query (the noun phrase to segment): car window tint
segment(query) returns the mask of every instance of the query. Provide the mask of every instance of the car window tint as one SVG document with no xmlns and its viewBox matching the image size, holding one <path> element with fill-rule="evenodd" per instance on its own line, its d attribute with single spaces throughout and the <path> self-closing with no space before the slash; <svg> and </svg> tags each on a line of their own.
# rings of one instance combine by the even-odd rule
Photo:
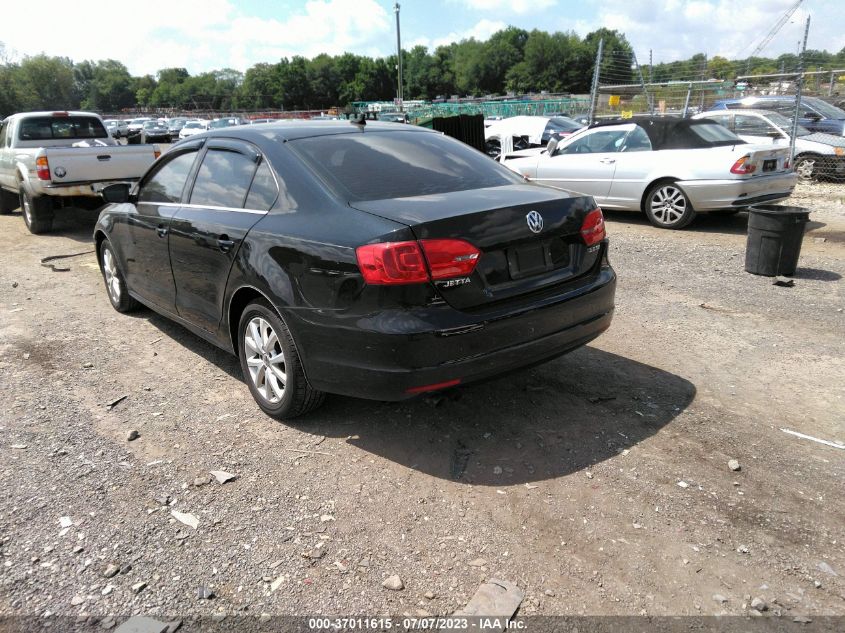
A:
<svg viewBox="0 0 845 633">
<path fill-rule="evenodd" d="M 621 150 L 626 152 L 647 151 L 652 151 L 652 144 L 646 132 L 638 125 L 634 130 L 629 133 L 625 140 Z"/>
<path fill-rule="evenodd" d="M 205 156 L 198 172 L 189 203 L 201 205 L 238 208 L 242 208 L 256 165 L 254 160 L 244 155 L 234 151 L 219 149 L 209 149 Z"/>
<path fill-rule="evenodd" d="M 32 117 L 22 120 L 19 129 L 19 140 L 70 139 L 101 138 L 108 138 L 109 134 L 98 118 L 79 116 L 55 117 L 46 116 L 42 117 Z"/>
<path fill-rule="evenodd" d="M 577 140 L 563 148 L 559 153 L 566 154 L 589 153 L 597 153 L 618 152 L 625 137 L 630 130 L 625 129 L 623 130 L 605 130 L 592 133 L 581 137 Z"/>
<path fill-rule="evenodd" d="M 139 202 L 179 202 L 187 178 L 196 156 L 196 151 L 191 151 L 179 155 L 161 166 L 141 187 L 139 193 Z"/>
<path fill-rule="evenodd" d="M 278 189 L 270 168 L 266 162 L 262 162 L 257 170 L 248 194 L 245 206 L 247 209 L 264 210 L 269 210 L 272 206 L 278 194 Z"/>
<path fill-rule="evenodd" d="M 770 125 L 764 120 L 760 118 L 747 115 L 737 114 L 735 118 L 735 133 L 758 136 L 767 136 L 771 131 L 775 131 L 774 127 Z"/>
<path fill-rule="evenodd" d="M 328 135 L 299 139 L 287 143 L 340 197 L 351 201 L 384 199 L 428 195 L 507 185 L 524 182 L 520 177 L 482 153 L 458 141 L 441 134 L 403 131 L 366 131 L 362 133 Z"/>
</svg>

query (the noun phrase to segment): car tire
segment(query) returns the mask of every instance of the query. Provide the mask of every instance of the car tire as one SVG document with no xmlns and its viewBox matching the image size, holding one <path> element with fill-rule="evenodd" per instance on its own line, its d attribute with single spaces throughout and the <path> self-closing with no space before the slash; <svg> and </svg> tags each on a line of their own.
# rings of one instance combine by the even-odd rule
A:
<svg viewBox="0 0 845 633">
<path fill-rule="evenodd" d="M 291 419 L 305 414 L 320 406 L 325 398 L 325 394 L 312 388 L 306 379 L 296 345 L 288 328 L 270 304 L 263 300 L 257 300 L 246 307 L 240 318 L 238 330 L 238 354 L 245 381 L 259 407 L 268 415 L 277 419 Z"/>
<path fill-rule="evenodd" d="M 25 224 L 32 234 L 41 234 L 49 232 L 52 228 L 54 215 L 53 214 L 52 200 L 46 197 L 34 197 L 28 192 L 22 189 L 19 196 L 21 209 Z"/>
<path fill-rule="evenodd" d="M 809 181 L 819 177 L 823 165 L 821 156 L 814 154 L 804 154 L 796 157 L 794 163 L 794 170 L 801 180 Z"/>
<path fill-rule="evenodd" d="M 643 210 L 651 223 L 658 228 L 677 230 L 684 228 L 692 222 L 696 214 L 687 196 L 675 181 L 663 181 L 652 186 L 645 197 Z"/>
<path fill-rule="evenodd" d="M 103 240 L 100 245 L 98 255 L 99 264 L 104 280 L 109 300 L 115 310 L 122 313 L 132 312 L 140 307 L 140 303 L 130 296 L 126 282 L 118 264 L 117 258 L 111 245 L 107 240 Z"/>
<path fill-rule="evenodd" d="M 0 189 L 0 215 L 4 215 L 11 214 L 20 204 L 19 196 L 12 192 Z"/>
</svg>

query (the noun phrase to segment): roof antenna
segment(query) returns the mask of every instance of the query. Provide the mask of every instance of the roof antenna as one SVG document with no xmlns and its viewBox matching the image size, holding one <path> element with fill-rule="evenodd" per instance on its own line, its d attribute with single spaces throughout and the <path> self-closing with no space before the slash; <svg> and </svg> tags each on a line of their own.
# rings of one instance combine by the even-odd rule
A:
<svg viewBox="0 0 845 633">
<path fill-rule="evenodd" d="M 362 126 L 362 127 L 366 125 L 366 113 L 362 112 L 357 116 L 357 117 L 350 122 L 355 125 Z"/>
</svg>

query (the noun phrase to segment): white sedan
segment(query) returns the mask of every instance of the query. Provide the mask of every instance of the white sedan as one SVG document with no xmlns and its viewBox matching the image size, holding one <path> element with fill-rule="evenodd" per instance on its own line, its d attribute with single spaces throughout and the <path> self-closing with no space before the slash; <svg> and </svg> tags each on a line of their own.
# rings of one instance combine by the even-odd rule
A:
<svg viewBox="0 0 845 633">
<path fill-rule="evenodd" d="M 803 179 L 826 177 L 841 181 L 845 178 L 845 140 L 842 136 L 810 131 L 804 127 L 799 125 L 797 129 L 793 167 L 796 173 Z M 760 144 L 773 143 L 780 146 L 789 146 L 792 127 L 792 121 L 782 114 L 769 110 L 741 109 L 712 110 L 696 115 L 694 119 L 707 118 L 723 125 L 747 142 Z"/>
<path fill-rule="evenodd" d="M 688 225 L 698 212 L 735 212 L 756 203 L 775 201 L 789 197 L 798 179 L 788 165 L 788 149 L 775 146 L 749 145 L 725 128 L 711 121 L 644 116 L 628 120 L 601 122 L 574 134 L 560 142 L 550 141 L 547 149 L 522 151 L 503 156 L 503 164 L 532 181 L 592 196 L 602 208 L 642 211 L 656 227 L 678 230 Z"/>
<path fill-rule="evenodd" d="M 209 130 L 209 122 L 204 120 L 191 120 L 186 122 L 179 132 L 179 139 L 183 139 L 198 133 L 199 133 Z"/>
</svg>

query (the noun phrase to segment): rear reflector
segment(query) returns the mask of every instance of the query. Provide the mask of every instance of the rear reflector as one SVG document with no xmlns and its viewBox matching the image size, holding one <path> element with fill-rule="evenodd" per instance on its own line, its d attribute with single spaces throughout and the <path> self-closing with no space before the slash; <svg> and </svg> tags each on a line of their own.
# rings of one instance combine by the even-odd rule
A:
<svg viewBox="0 0 845 633">
<path fill-rule="evenodd" d="M 605 223 L 602 211 L 597 208 L 586 215 L 581 227 L 580 232 L 584 241 L 587 246 L 591 246 L 600 242 L 606 237 Z"/>
<path fill-rule="evenodd" d="M 392 285 L 422 283 L 472 274 L 481 252 L 469 243 L 461 240 L 448 239 L 438 240 L 429 240 L 381 243 L 361 246 L 355 249 L 359 267 L 366 283 L 373 285 Z"/>
<path fill-rule="evenodd" d="M 737 160 L 733 165 L 730 170 L 731 173 L 741 175 L 748 175 L 753 173 L 756 169 L 756 165 L 752 164 L 749 164 L 750 159 L 750 155 L 745 155 Z"/>
<path fill-rule="evenodd" d="M 36 169 L 37 177 L 41 180 L 45 180 L 49 181 L 51 178 L 50 173 L 50 169 L 47 157 L 45 156 L 41 156 L 36 159 Z"/>
<path fill-rule="evenodd" d="M 416 394 L 445 389 L 451 387 L 456 386 L 461 383 L 461 379 L 450 380 L 442 382 L 424 386 L 410 388 L 406 390 L 406 393 L 411 394 Z"/>
</svg>

